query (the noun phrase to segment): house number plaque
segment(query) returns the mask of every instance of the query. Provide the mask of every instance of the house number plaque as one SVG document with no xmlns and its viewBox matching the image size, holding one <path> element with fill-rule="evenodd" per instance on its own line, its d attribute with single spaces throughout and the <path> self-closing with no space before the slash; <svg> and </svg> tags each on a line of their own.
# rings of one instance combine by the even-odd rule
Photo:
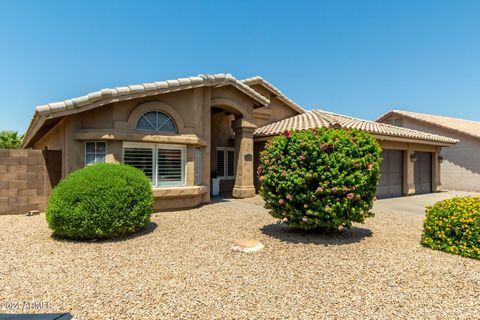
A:
<svg viewBox="0 0 480 320">
<path fill-rule="evenodd" d="M 245 154 L 244 156 L 244 160 L 247 161 L 252 161 L 253 159 L 253 155 L 251 154 Z"/>
</svg>

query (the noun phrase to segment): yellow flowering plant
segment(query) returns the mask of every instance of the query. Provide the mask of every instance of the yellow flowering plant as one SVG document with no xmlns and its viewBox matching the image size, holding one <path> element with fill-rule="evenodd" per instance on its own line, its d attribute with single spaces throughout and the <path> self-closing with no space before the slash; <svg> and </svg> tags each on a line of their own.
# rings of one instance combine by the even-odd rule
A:
<svg viewBox="0 0 480 320">
<path fill-rule="evenodd" d="M 457 197 L 438 202 L 433 205 L 426 208 L 426 217 L 424 221 L 424 230 L 421 242 L 426 247 L 475 259 L 480 259 L 480 196 L 475 197 Z"/>
</svg>

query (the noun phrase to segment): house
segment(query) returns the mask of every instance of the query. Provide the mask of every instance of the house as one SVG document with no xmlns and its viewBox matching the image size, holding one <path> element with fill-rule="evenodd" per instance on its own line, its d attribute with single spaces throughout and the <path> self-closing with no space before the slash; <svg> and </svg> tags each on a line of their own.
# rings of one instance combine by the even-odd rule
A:
<svg viewBox="0 0 480 320">
<path fill-rule="evenodd" d="M 397 110 L 393 110 L 386 113 L 377 119 L 377 122 L 386 123 L 440 135 L 445 135 L 459 140 L 459 143 L 449 148 L 443 149 L 441 155 L 443 160 L 441 177 L 444 188 L 449 190 L 475 191 L 480 192 L 480 122 L 448 117 Z"/>
<path fill-rule="evenodd" d="M 393 126 L 355 119 L 331 113 L 316 111 L 307 112 L 271 84 L 260 77 L 239 80 L 228 74 L 214 74 L 101 90 L 81 97 L 37 107 L 23 141 L 23 148 L 50 150 L 61 150 L 61 167 L 62 177 L 87 165 L 102 162 L 129 164 L 142 170 L 151 181 L 155 200 L 154 210 L 195 206 L 210 201 L 211 176 L 219 178 L 221 192 L 228 192 L 239 198 L 255 196 L 255 172 L 254 165 L 266 140 L 286 129 L 301 129 L 313 127 L 355 128 L 372 132 L 385 150 L 382 180 L 379 189 L 380 197 L 413 193 L 414 163 L 409 159 L 416 154 L 427 153 L 432 174 L 428 176 L 429 191 L 438 191 L 440 187 L 440 166 L 437 160 L 442 147 L 455 144 L 456 140 L 441 136 Z"/>
</svg>

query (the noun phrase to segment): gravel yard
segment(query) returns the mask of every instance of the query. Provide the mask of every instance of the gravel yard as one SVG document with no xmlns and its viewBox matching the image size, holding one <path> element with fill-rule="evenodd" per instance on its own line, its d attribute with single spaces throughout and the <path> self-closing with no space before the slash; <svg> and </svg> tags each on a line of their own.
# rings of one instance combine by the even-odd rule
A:
<svg viewBox="0 0 480 320">
<path fill-rule="evenodd" d="M 5 310 L 5 302 L 48 302 L 50 309 L 41 312 L 70 312 L 78 319 L 239 319 L 400 318 L 463 319 L 479 318 L 480 312 L 480 262 L 423 248 L 419 243 L 423 216 L 418 214 L 380 212 L 364 224 L 342 234 L 309 234 L 287 230 L 268 215 L 257 198 L 252 201 L 222 201 L 191 210 L 154 214 L 149 230 L 139 235 L 119 241 L 80 243 L 53 239 L 43 216 L 0 216 L 0 313 L 32 312 L 28 310 Z M 231 241 L 238 238 L 254 238 L 266 244 L 262 252 L 249 254 L 230 252 Z"/>
</svg>

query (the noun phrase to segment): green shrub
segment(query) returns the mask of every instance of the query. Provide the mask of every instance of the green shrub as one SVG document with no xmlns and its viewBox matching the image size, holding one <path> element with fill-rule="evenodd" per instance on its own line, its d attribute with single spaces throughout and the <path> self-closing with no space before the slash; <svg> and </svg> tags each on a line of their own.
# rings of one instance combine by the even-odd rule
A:
<svg viewBox="0 0 480 320">
<path fill-rule="evenodd" d="M 426 208 L 426 217 L 424 221 L 424 231 L 421 242 L 424 246 L 443 251 L 471 258 L 480 259 L 480 197 L 473 197 L 453 198 L 438 202 Z"/>
<path fill-rule="evenodd" d="M 287 132 L 272 139 L 261 154 L 260 165 L 257 172 L 261 183 L 260 194 L 265 201 L 266 208 L 271 209 L 271 214 L 291 226 L 306 229 L 324 228 L 329 229 L 337 229 L 341 227 L 351 227 L 352 222 L 363 222 L 365 218 L 374 215 L 370 212 L 375 196 L 379 174 L 380 148 L 375 138 L 367 133 L 355 130 L 323 129 L 312 129 L 304 131 Z"/>
<path fill-rule="evenodd" d="M 117 164 L 96 164 L 71 173 L 54 188 L 50 196 L 46 213 L 47 223 L 57 236 L 74 239 L 95 239 L 116 237 L 133 233 L 144 227 L 149 223 L 153 205 L 153 194 L 149 180 L 141 171 L 130 166 Z"/>
</svg>

